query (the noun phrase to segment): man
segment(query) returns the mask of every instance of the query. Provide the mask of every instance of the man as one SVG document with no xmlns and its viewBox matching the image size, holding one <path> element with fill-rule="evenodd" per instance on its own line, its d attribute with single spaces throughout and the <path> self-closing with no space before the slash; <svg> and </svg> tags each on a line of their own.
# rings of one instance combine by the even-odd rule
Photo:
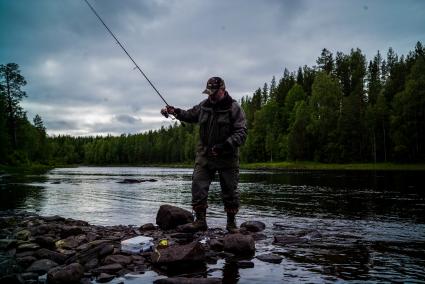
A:
<svg viewBox="0 0 425 284">
<path fill-rule="evenodd" d="M 188 110 L 184 110 L 170 106 L 161 110 L 162 114 L 166 116 L 170 114 L 182 121 L 189 123 L 199 123 L 199 129 L 200 139 L 197 150 L 194 170 L 192 180 L 192 205 L 196 217 L 193 223 L 182 225 L 179 229 L 183 231 L 203 231 L 208 229 L 206 218 L 207 202 L 209 187 L 216 173 L 218 171 L 224 206 L 227 213 L 227 223 L 226 228 L 231 234 L 238 231 L 235 218 L 239 208 L 239 192 L 237 188 L 239 176 L 239 147 L 246 141 L 247 132 L 245 115 L 239 104 L 233 100 L 226 90 L 224 81 L 219 77 L 213 77 L 208 80 L 206 88 L 203 93 L 207 94 L 208 98 L 204 100 L 199 104 Z"/>
</svg>

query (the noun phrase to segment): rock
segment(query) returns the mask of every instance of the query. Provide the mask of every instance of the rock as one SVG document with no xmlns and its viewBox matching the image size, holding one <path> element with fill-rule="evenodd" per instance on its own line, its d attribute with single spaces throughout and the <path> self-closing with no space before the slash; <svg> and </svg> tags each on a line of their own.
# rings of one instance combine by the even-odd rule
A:
<svg viewBox="0 0 425 284">
<path fill-rule="evenodd" d="M 16 233 L 15 236 L 16 239 L 26 241 L 30 238 L 31 234 L 31 232 L 29 230 L 25 229 L 23 230 L 21 230 Z"/>
<path fill-rule="evenodd" d="M 256 233 L 251 235 L 254 239 L 255 241 L 267 239 L 267 235 L 260 233 Z"/>
<path fill-rule="evenodd" d="M 21 275 L 17 274 L 12 274 L 8 275 L 5 276 L 1 277 L 0 278 L 0 283 L 9 284 L 22 284 L 26 283 L 24 279 L 23 279 Z"/>
<path fill-rule="evenodd" d="M 273 244 L 282 245 L 294 244 L 305 243 L 309 240 L 308 239 L 296 236 L 289 236 L 279 235 L 275 235 L 274 238 Z"/>
<path fill-rule="evenodd" d="M 53 249 L 55 246 L 55 241 L 52 237 L 48 236 L 38 236 L 34 238 L 35 243 L 36 243 L 42 247 L 50 249 Z"/>
<path fill-rule="evenodd" d="M 41 247 L 37 244 L 33 243 L 25 243 L 23 244 L 22 244 L 17 247 L 17 251 L 19 252 L 28 251 L 33 251 L 38 249 Z"/>
<path fill-rule="evenodd" d="M 161 229 L 166 230 L 173 229 L 180 225 L 186 224 L 194 221 L 192 213 L 187 210 L 177 207 L 169 205 L 161 205 L 157 213 L 156 219 L 156 223 Z"/>
<path fill-rule="evenodd" d="M 81 227 L 77 226 L 62 226 L 60 229 L 60 234 L 62 238 L 66 238 L 70 236 L 73 236 L 83 234 L 84 232 Z"/>
<path fill-rule="evenodd" d="M 211 239 L 209 243 L 211 249 L 215 251 L 222 251 L 224 247 L 223 240 L 221 239 Z"/>
<path fill-rule="evenodd" d="M 82 237 L 76 236 L 70 236 L 65 239 L 59 240 L 55 242 L 55 246 L 58 248 L 67 249 L 74 249 L 78 247 L 81 243 L 82 241 Z M 84 237 L 85 239 L 85 236 Z"/>
<path fill-rule="evenodd" d="M 95 268 L 99 265 L 99 260 L 96 258 L 94 258 L 92 259 L 86 263 L 84 265 L 84 269 L 85 267 L 86 271 L 89 271 Z"/>
<path fill-rule="evenodd" d="M 58 252 L 46 249 L 47 248 L 41 248 L 35 252 L 35 256 L 40 259 L 49 259 L 59 264 L 63 264 L 67 258 L 67 256 Z"/>
<path fill-rule="evenodd" d="M 265 228 L 266 227 L 264 223 L 259 221 L 249 221 L 245 222 L 240 225 L 242 229 L 243 228 L 244 228 L 248 231 L 252 232 L 256 232 L 263 231 Z"/>
<path fill-rule="evenodd" d="M 101 242 L 99 242 L 103 240 L 99 240 L 100 241 L 96 241 L 92 242 L 94 246 L 97 243 L 101 243 L 97 245 L 86 250 L 80 252 L 73 256 L 68 259 L 67 259 L 66 263 L 78 262 L 82 264 L 84 264 L 95 258 L 101 258 L 111 253 L 112 253 L 114 248 L 112 244 L 110 243 L 104 242 L 106 241 Z"/>
<path fill-rule="evenodd" d="M 282 262 L 283 258 L 277 255 L 273 254 L 261 254 L 263 255 L 259 255 L 255 257 L 260 260 L 265 262 L 274 263 L 278 264 Z"/>
<path fill-rule="evenodd" d="M 21 266 L 24 268 L 26 268 L 30 266 L 31 264 L 37 260 L 37 258 L 33 256 L 26 256 L 24 257 L 16 258 L 16 262 Z"/>
<path fill-rule="evenodd" d="M 97 282 L 100 283 L 105 283 L 110 282 L 114 277 L 115 279 L 115 275 L 111 275 L 106 273 L 101 273 L 97 278 Z"/>
<path fill-rule="evenodd" d="M 203 246 L 198 242 L 193 242 L 186 245 L 177 245 L 155 251 L 152 254 L 151 258 L 153 264 L 160 265 L 180 264 L 185 263 L 203 262 L 205 259 L 205 250 Z"/>
<path fill-rule="evenodd" d="M 40 235 L 45 235 L 51 233 L 53 233 L 54 234 L 57 229 L 57 227 L 53 224 L 42 224 L 33 228 L 31 228 L 31 231 L 33 236 Z"/>
<path fill-rule="evenodd" d="M 143 225 L 138 229 L 141 231 L 147 231 L 156 230 L 156 228 L 154 224 L 152 223 L 148 223 Z"/>
<path fill-rule="evenodd" d="M 43 217 L 44 220 L 48 222 L 62 222 L 66 219 L 62 217 L 57 215 L 53 215 L 55 216 L 47 216 Z"/>
<path fill-rule="evenodd" d="M 37 273 L 31 272 L 27 272 L 25 273 L 21 273 L 20 275 L 24 280 L 28 280 L 37 281 L 34 283 L 38 283 L 38 277 L 39 277 Z"/>
<path fill-rule="evenodd" d="M 157 284 L 217 284 L 222 283 L 222 279 L 218 278 L 193 278 L 177 277 L 173 277 L 171 278 L 165 278 L 156 280 L 152 283 Z"/>
<path fill-rule="evenodd" d="M 115 264 L 110 264 L 98 267 L 96 270 L 99 273 L 103 273 L 114 274 L 122 269 L 123 269 L 123 267 L 122 265 L 118 263 L 113 263 Z"/>
<path fill-rule="evenodd" d="M 255 253 L 255 244 L 254 240 L 251 236 L 247 235 L 237 234 L 229 234 L 224 237 L 224 250 L 228 252 L 234 253 L 236 255 L 254 255 Z"/>
<path fill-rule="evenodd" d="M 40 275 L 47 273 L 49 270 L 59 265 L 55 262 L 51 260 L 47 259 L 40 259 L 31 264 L 31 266 L 27 268 L 26 272 L 34 272 L 39 274 Z"/>
<path fill-rule="evenodd" d="M 73 283 L 78 283 L 83 276 L 84 272 L 84 268 L 78 263 L 73 263 L 63 267 L 57 267 L 52 269 L 48 271 L 47 278 L 49 284 Z"/>
<path fill-rule="evenodd" d="M 105 264 L 119 263 L 120 264 L 124 266 L 125 266 L 131 263 L 132 262 L 132 258 L 130 256 L 126 256 L 117 254 L 115 255 L 108 255 L 105 260 Z"/>
<path fill-rule="evenodd" d="M 17 240 L 15 239 L 0 239 L 0 250 L 7 250 L 11 248 L 16 246 L 17 242 Z"/>
<path fill-rule="evenodd" d="M 238 268 L 243 268 L 241 269 L 248 268 L 252 268 L 254 267 L 254 263 L 251 261 L 243 260 L 239 260 L 241 261 L 237 261 L 236 264 Z"/>
</svg>

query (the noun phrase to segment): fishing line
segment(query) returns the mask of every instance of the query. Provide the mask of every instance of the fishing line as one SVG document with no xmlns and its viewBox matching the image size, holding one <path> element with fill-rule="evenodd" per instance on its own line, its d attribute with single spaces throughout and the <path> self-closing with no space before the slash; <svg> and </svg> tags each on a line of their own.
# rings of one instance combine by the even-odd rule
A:
<svg viewBox="0 0 425 284">
<path fill-rule="evenodd" d="M 125 48 L 114 34 L 102 19 L 100 16 L 93 7 L 88 1 L 89 0 L 84 0 L 89 7 L 96 16 L 107 30 L 114 39 L 133 63 L 135 65 L 135 69 L 139 70 L 141 74 L 148 82 L 155 91 L 160 97 L 166 105 L 166 106 L 170 106 L 154 85 L 146 75 L 135 61 L 127 51 Z"/>
</svg>

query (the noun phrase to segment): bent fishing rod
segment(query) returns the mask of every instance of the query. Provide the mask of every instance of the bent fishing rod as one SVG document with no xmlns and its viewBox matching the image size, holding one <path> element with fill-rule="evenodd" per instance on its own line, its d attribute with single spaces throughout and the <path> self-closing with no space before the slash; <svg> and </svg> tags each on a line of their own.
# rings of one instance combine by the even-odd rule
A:
<svg viewBox="0 0 425 284">
<path fill-rule="evenodd" d="M 89 0 L 84 0 L 91 10 L 100 21 L 121 48 L 133 63 L 134 64 L 136 69 L 140 71 L 141 75 L 147 80 L 150 85 L 155 91 L 166 105 L 166 106 L 170 106 L 167 102 L 154 85 L 146 75 L 135 61 L 127 51 L 125 48 L 111 30 L 102 19 L 100 16 L 93 7 L 88 1 Z"/>
</svg>

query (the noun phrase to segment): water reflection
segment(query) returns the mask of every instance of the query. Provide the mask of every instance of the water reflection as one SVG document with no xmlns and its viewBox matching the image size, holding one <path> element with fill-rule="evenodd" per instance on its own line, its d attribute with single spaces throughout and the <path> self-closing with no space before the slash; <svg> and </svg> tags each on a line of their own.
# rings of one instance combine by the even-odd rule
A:
<svg viewBox="0 0 425 284">
<path fill-rule="evenodd" d="M 157 271 L 161 274 L 216 277 L 223 278 L 224 283 L 341 282 L 353 280 L 379 282 L 419 282 L 425 280 L 425 274 L 422 269 L 425 265 L 425 183 L 420 172 L 376 172 L 370 171 L 348 172 L 339 171 L 309 172 L 297 171 L 277 173 L 269 172 L 241 171 L 240 187 L 242 204 L 239 216 L 239 223 L 249 220 L 259 220 L 266 224 L 266 239 L 256 242 L 257 254 L 274 253 L 284 257 L 282 264 L 272 264 L 253 259 L 255 269 L 240 269 L 234 261 L 222 260 L 194 271 Z M 141 224 L 154 221 L 158 206 L 165 203 L 173 204 L 190 210 L 192 169 L 79 167 L 68 169 L 55 169 L 45 174 L 5 176 L 0 179 L 0 210 L 11 209 L 23 209 L 36 211 L 43 215 L 59 215 L 88 221 L 94 224 L 106 225 L 121 224 Z M 225 227 L 225 219 L 218 181 L 212 183 L 209 198 L 208 219 L 210 227 Z M 148 283 L 160 277 L 153 271 L 134 279 L 125 279 L 126 283 Z M 120 184 L 124 178 L 153 179 L 158 181 L 133 184 Z M 274 243 L 274 236 L 281 235 L 293 238 L 282 244 Z M 319 232 L 315 236 L 308 232 Z"/>
</svg>

